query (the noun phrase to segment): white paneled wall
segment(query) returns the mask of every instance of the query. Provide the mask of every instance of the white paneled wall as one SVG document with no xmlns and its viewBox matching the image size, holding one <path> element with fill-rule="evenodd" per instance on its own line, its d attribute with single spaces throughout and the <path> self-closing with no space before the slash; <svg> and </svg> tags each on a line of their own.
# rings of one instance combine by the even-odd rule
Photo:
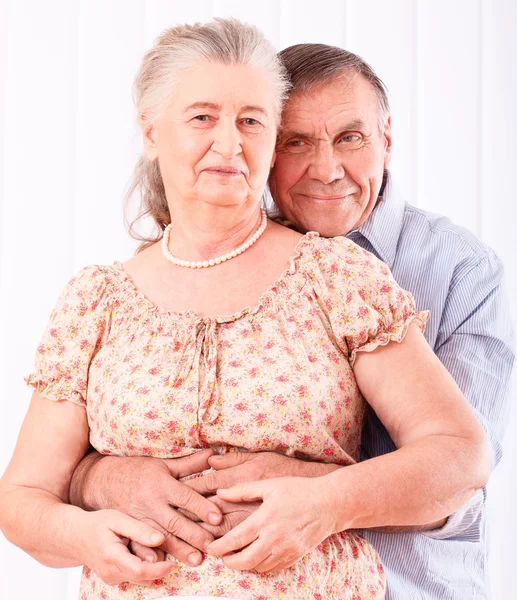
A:
<svg viewBox="0 0 517 600">
<path fill-rule="evenodd" d="M 395 148 L 392 169 L 407 199 L 418 206 L 445 214 L 473 231 L 497 250 L 506 264 L 508 291 L 517 307 L 517 205 L 514 179 L 517 171 L 517 35 L 517 3 L 513 0 L 266 0 L 254 1 L 210 0 L 0 0 L 0 471 L 6 467 L 30 396 L 21 379 L 31 368 L 34 351 L 57 295 L 73 272 L 90 263 L 123 260 L 136 248 L 124 231 L 121 216 L 122 197 L 140 146 L 131 101 L 131 83 L 141 57 L 156 35 L 171 24 L 231 15 L 258 25 L 279 49 L 298 42 L 321 42 L 340 45 L 366 58 L 390 88 Z M 490 566 L 494 598 L 510 598 L 513 584 L 513 542 L 517 535 L 514 506 L 517 501 L 517 418 L 513 415 L 506 440 L 506 455 L 491 484 L 492 521 Z M 77 597 L 78 571 L 54 571 L 43 567 L 0 537 L 0 600 L 71 600 Z"/>
</svg>

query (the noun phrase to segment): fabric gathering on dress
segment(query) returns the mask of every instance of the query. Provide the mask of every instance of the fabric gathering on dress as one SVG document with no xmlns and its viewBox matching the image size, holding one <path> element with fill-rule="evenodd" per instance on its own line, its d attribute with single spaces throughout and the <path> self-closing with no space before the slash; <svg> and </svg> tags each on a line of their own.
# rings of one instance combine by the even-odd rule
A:
<svg viewBox="0 0 517 600">
<path fill-rule="evenodd" d="M 370 351 L 391 341 L 402 341 L 411 322 L 423 329 L 430 313 L 416 310 L 412 295 L 398 287 L 386 265 L 345 237 L 326 239 L 311 231 L 301 238 L 286 270 L 260 298 L 255 306 L 229 316 L 201 317 L 192 312 L 175 313 L 152 304 L 136 287 L 120 264 L 87 266 L 69 281 L 54 310 L 36 354 L 36 368 L 25 380 L 50 401 L 68 400 L 86 407 L 92 446 L 104 455 L 178 458 L 208 447 L 220 453 L 231 451 L 272 451 L 303 459 L 351 466 L 359 459 L 361 434 L 367 406 L 357 386 L 352 368 L 357 352 Z M 211 595 L 247 600 L 339 599 L 366 600 L 383 598 L 386 584 L 384 571 L 375 548 L 354 530 L 332 535 L 294 565 L 278 573 L 237 572 L 226 566 L 221 558 L 207 556 L 200 567 L 190 567 L 179 562 L 173 573 L 149 587 L 127 584 L 110 587 L 88 568 L 84 566 L 79 600 L 147 600 L 172 595 Z"/>
</svg>

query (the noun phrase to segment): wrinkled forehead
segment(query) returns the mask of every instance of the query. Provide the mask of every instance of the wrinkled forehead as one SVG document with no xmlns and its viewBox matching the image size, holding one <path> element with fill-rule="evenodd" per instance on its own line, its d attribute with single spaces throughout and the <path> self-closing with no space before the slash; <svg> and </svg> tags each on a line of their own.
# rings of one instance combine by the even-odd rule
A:
<svg viewBox="0 0 517 600">
<path fill-rule="evenodd" d="M 207 61 L 200 61 L 181 71 L 178 76 L 171 98 L 170 106 L 177 111 L 183 113 L 190 107 L 202 108 L 215 107 L 237 110 L 252 107 L 260 107 L 260 112 L 264 113 L 274 121 L 276 117 L 276 97 L 275 90 L 266 71 L 257 67 L 245 64 L 233 64 L 229 65 Z"/>
<path fill-rule="evenodd" d="M 307 91 L 293 91 L 285 104 L 282 116 L 282 125 L 281 130 L 284 134 L 288 132 L 298 133 L 309 136 L 316 135 L 318 132 L 340 130 L 350 124 L 362 125 L 367 129 L 372 129 L 378 123 L 379 109 L 377 97 L 372 86 L 361 74 L 342 76 L 330 82 L 313 88 Z"/>
</svg>

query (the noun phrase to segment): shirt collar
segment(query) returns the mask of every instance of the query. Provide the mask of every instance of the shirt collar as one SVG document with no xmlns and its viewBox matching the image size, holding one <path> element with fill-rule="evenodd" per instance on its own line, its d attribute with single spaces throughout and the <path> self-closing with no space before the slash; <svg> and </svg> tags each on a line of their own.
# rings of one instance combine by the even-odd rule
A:
<svg viewBox="0 0 517 600">
<path fill-rule="evenodd" d="M 358 233 L 369 241 L 382 261 L 386 263 L 391 269 L 395 259 L 398 242 L 401 233 L 403 222 L 405 204 L 395 188 L 391 174 L 386 169 L 383 183 L 376 206 L 369 217 L 359 229 L 352 231 L 348 234 L 353 240 Z"/>
</svg>

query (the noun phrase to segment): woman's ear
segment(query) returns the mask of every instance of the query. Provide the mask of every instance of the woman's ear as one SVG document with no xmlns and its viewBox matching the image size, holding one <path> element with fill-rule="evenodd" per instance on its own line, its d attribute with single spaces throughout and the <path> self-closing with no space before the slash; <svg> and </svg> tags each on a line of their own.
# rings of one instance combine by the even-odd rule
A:
<svg viewBox="0 0 517 600">
<path fill-rule="evenodd" d="M 155 129 L 147 120 L 146 116 L 142 114 L 139 119 L 140 126 L 142 130 L 144 147 L 144 151 L 147 157 L 151 161 L 155 161 L 158 157 L 158 149 L 155 140 Z"/>
<path fill-rule="evenodd" d="M 274 151 L 273 154 L 270 167 L 272 169 L 274 166 L 276 159 L 276 151 Z"/>
</svg>

